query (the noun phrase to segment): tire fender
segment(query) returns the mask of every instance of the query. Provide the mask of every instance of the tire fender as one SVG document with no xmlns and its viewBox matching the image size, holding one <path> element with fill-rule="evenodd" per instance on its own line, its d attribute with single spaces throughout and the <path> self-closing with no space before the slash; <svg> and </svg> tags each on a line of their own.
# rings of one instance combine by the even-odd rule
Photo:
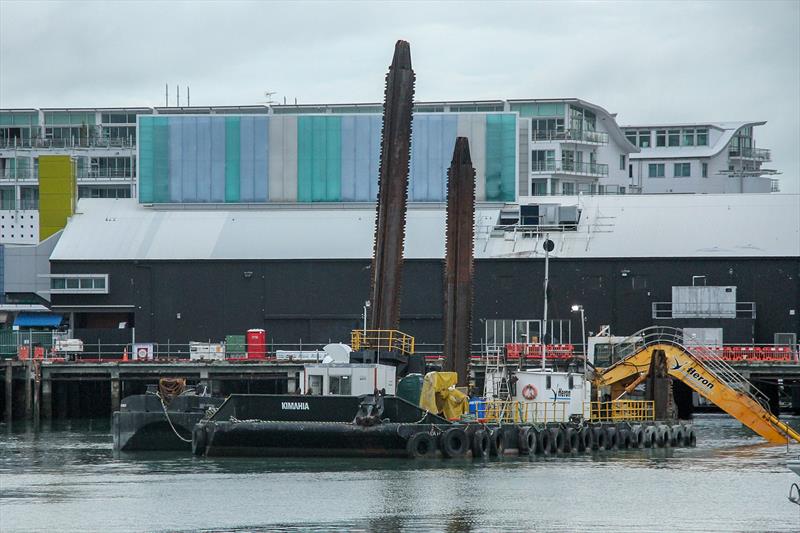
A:
<svg viewBox="0 0 800 533">
<path fill-rule="evenodd" d="M 441 434 L 439 445 L 443 455 L 447 458 L 455 458 L 464 456 L 469 446 L 466 433 L 462 428 L 454 427 L 446 430 Z"/>
<path fill-rule="evenodd" d="M 408 457 L 413 459 L 431 457 L 436 454 L 436 441 L 433 436 L 426 432 L 419 432 L 410 436 L 406 444 L 406 450 Z"/>
</svg>

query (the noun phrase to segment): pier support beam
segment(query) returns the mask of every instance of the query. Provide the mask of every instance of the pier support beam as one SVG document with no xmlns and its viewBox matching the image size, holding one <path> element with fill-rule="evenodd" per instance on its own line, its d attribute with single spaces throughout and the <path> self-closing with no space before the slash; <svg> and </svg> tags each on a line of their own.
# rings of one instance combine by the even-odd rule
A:
<svg viewBox="0 0 800 533">
<path fill-rule="evenodd" d="M 43 376 L 41 383 L 41 414 L 42 418 L 48 420 L 52 419 L 53 412 L 52 409 L 52 382 L 49 376 Z"/>
<path fill-rule="evenodd" d="M 28 359 L 26 363 L 24 374 L 24 389 L 25 393 L 24 400 L 24 413 L 25 419 L 29 420 L 32 419 L 32 399 L 33 394 L 32 379 L 32 360 Z"/>
<path fill-rule="evenodd" d="M 111 401 L 111 412 L 119 411 L 120 407 L 120 383 L 119 376 L 117 375 L 112 377 L 110 381 Z"/>
<path fill-rule="evenodd" d="M 7 424 L 10 424 L 12 420 L 13 410 L 12 411 L 13 403 L 13 368 L 11 360 L 7 360 L 5 367 L 5 406 L 4 419 Z"/>
</svg>

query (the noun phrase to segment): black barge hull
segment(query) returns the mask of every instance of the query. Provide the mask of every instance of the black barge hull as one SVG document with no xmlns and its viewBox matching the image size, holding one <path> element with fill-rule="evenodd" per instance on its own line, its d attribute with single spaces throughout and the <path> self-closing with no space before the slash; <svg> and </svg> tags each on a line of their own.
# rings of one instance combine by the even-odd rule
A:
<svg viewBox="0 0 800 533">
<path fill-rule="evenodd" d="M 114 450 L 126 452 L 143 451 L 187 451 L 191 449 L 191 440 L 193 427 L 203 419 L 208 407 L 215 407 L 223 403 L 222 399 L 194 396 L 179 396 L 170 403 L 166 413 L 159 398 L 152 394 L 127 396 L 121 403 L 121 410 L 112 414 L 112 431 Z"/>
</svg>

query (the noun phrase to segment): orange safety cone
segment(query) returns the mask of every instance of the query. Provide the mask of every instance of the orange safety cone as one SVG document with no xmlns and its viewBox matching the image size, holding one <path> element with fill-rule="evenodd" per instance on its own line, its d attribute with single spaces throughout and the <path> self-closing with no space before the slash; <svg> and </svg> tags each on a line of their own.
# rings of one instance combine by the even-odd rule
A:
<svg viewBox="0 0 800 533">
<path fill-rule="evenodd" d="M 127 362 L 128 360 L 128 351 L 127 347 L 125 347 L 122 360 L 123 362 Z"/>
</svg>

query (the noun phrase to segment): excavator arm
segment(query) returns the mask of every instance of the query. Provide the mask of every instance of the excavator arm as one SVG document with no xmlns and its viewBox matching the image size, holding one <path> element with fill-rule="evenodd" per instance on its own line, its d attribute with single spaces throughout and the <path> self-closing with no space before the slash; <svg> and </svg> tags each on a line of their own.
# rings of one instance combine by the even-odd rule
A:
<svg viewBox="0 0 800 533">
<path fill-rule="evenodd" d="M 724 377 L 719 373 L 715 372 L 682 346 L 664 343 L 646 346 L 610 367 L 595 374 L 595 386 L 619 387 L 629 383 L 634 375 L 641 379 L 646 376 L 654 353 L 659 350 L 665 353 L 668 372 L 670 376 L 683 382 L 699 394 L 738 420 L 771 443 L 785 443 L 790 440 L 800 441 L 800 434 L 777 418 L 748 391 L 751 386 L 745 378 L 728 369 Z"/>
</svg>

